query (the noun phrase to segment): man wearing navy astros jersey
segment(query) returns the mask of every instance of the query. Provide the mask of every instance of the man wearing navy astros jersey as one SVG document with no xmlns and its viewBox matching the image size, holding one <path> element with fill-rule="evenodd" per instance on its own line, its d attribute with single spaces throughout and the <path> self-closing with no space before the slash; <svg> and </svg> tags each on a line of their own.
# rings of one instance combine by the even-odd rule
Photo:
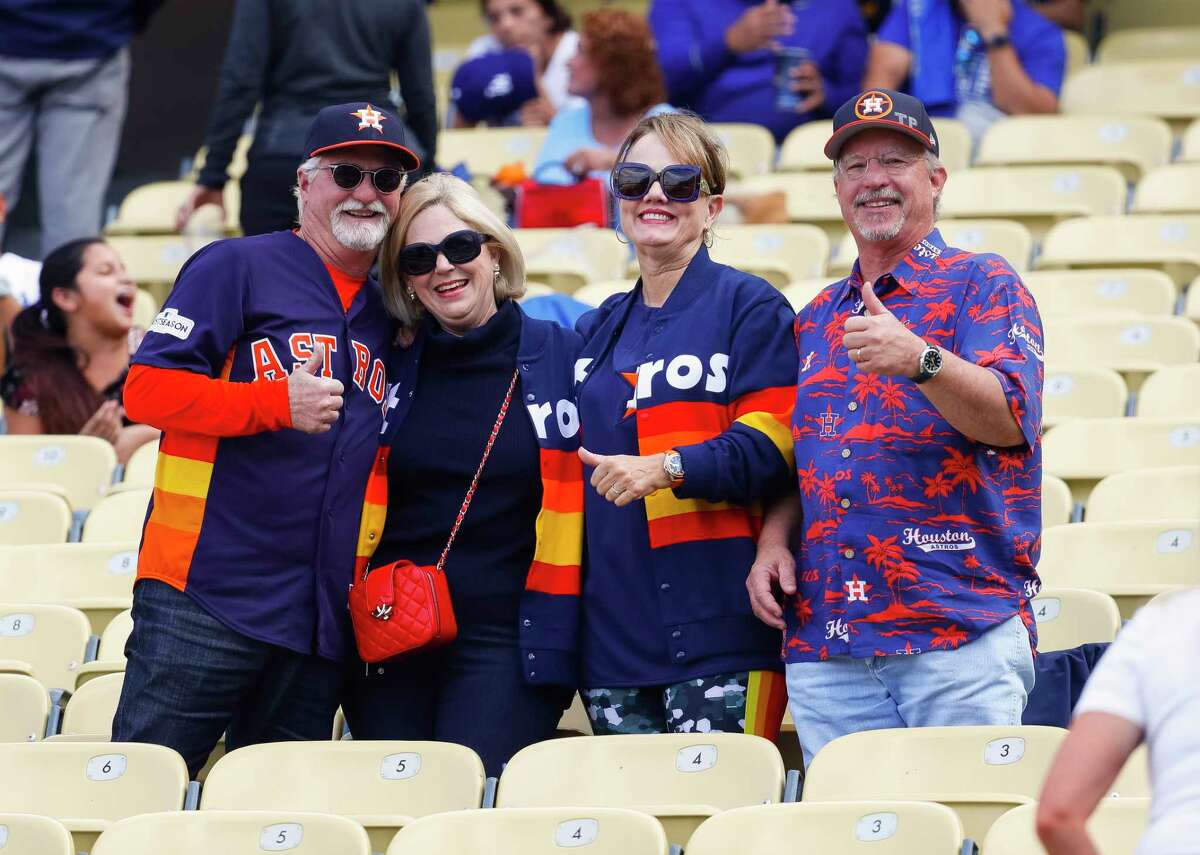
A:
<svg viewBox="0 0 1200 855">
<path fill-rule="evenodd" d="M 141 545 L 125 682 L 113 727 L 114 740 L 158 743 L 179 751 L 194 778 L 223 732 L 228 749 L 259 742 L 328 738 L 338 696 L 338 660 L 353 648 L 345 596 L 351 579 L 361 500 L 380 432 L 392 324 L 369 270 L 399 204 L 405 173 L 420 166 L 394 116 L 365 102 L 325 107 L 314 121 L 304 150 L 310 157 L 297 169 L 299 229 L 213 243 L 190 258 L 135 357 L 124 395 L 130 417 L 163 429 L 153 494 Z"/>
</svg>

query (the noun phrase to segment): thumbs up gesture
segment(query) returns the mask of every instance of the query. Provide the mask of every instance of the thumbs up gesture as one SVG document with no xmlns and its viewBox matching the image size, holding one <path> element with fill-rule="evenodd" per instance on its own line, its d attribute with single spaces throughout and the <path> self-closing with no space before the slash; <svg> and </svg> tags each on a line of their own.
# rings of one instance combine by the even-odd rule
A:
<svg viewBox="0 0 1200 855">
<path fill-rule="evenodd" d="M 920 355 L 925 346 L 924 341 L 910 330 L 886 308 L 874 291 L 872 281 L 863 281 L 862 296 L 865 314 L 849 316 L 845 322 L 842 343 L 859 370 L 884 376 L 914 377 L 918 372 Z"/>
<path fill-rule="evenodd" d="M 343 384 L 338 380 L 321 376 L 325 358 L 324 345 L 317 344 L 310 358 L 292 372 L 288 379 L 288 393 L 292 427 L 305 433 L 316 434 L 327 432 L 337 420 L 343 404 Z"/>
<path fill-rule="evenodd" d="M 621 455 L 602 455 L 594 453 L 585 448 L 580 448 L 579 455 L 585 466 L 594 468 L 589 482 L 603 498 L 619 507 L 623 507 L 671 485 L 671 481 L 663 466 L 665 454 L 643 456 Z"/>
</svg>

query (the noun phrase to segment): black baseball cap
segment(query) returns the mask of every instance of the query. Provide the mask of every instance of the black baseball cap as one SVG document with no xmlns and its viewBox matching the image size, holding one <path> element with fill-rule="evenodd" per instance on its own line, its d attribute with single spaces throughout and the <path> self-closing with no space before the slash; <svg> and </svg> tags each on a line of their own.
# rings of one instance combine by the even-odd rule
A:
<svg viewBox="0 0 1200 855">
<path fill-rule="evenodd" d="M 317 114 L 310 128 L 304 148 L 310 158 L 329 151 L 363 145 L 378 145 L 394 149 L 401 158 L 405 170 L 417 170 L 420 166 L 420 159 L 408 146 L 403 125 L 392 113 L 375 107 L 368 102 L 353 102 L 325 107 Z"/>
<path fill-rule="evenodd" d="M 841 105 L 835 114 L 833 122 L 833 133 L 823 148 L 825 156 L 835 161 L 843 145 L 851 138 L 862 131 L 879 128 L 897 131 L 915 139 L 935 155 L 939 155 L 939 144 L 931 121 L 922 102 L 913 96 L 883 88 L 878 88 L 865 91 L 851 98 Z"/>
</svg>

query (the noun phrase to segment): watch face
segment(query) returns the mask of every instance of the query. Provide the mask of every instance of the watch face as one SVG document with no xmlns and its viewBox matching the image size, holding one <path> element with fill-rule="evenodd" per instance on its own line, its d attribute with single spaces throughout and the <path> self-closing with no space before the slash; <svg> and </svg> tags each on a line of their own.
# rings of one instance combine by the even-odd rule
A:
<svg viewBox="0 0 1200 855">
<path fill-rule="evenodd" d="M 940 369 L 942 362 L 941 352 L 937 348 L 929 347 L 922 355 L 921 368 L 923 373 L 928 374 L 935 374 Z"/>
</svg>

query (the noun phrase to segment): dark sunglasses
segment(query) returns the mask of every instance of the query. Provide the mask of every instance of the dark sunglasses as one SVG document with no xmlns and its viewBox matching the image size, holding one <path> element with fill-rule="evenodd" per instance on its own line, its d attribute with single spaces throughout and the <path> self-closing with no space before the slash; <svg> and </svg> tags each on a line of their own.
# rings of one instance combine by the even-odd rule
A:
<svg viewBox="0 0 1200 855">
<path fill-rule="evenodd" d="M 404 172 L 396 168 L 388 167 L 372 170 L 366 170 L 354 164 L 343 163 L 330 166 L 324 166 L 320 168 L 330 170 L 335 184 L 343 190 L 354 190 L 362 181 L 364 176 L 369 175 L 377 191 L 384 194 L 392 193 L 400 187 L 404 177 Z"/>
<path fill-rule="evenodd" d="M 479 256 L 483 245 L 492 239 L 488 236 L 472 230 L 460 230 L 449 234 L 439 244 L 415 243 L 404 246 L 398 255 L 398 265 L 404 274 L 412 276 L 426 275 L 436 268 L 438 254 L 444 255 L 449 262 L 456 265 L 466 264 Z"/>
<path fill-rule="evenodd" d="M 712 193 L 698 166 L 683 164 L 668 165 L 658 172 L 644 164 L 633 162 L 624 162 L 617 165 L 611 173 L 611 185 L 613 193 L 619 198 L 631 201 L 640 200 L 647 194 L 654 183 L 658 182 L 664 195 L 670 200 L 680 202 L 695 202 L 701 193 Z"/>
</svg>

